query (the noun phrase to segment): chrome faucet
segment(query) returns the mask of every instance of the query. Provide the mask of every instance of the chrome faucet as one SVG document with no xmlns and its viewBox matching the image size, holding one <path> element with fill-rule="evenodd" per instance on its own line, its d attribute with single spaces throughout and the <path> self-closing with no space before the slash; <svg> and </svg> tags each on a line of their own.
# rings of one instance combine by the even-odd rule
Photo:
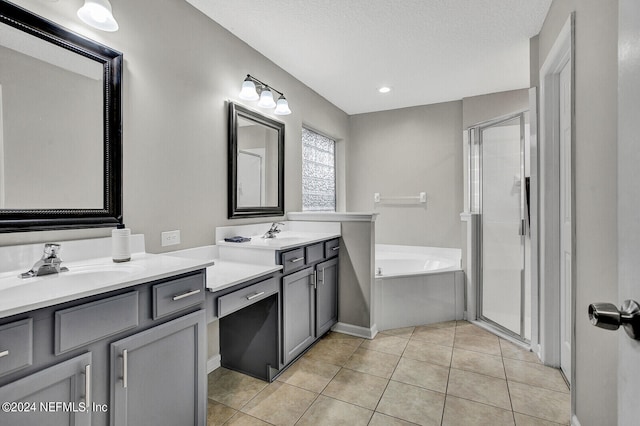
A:
<svg viewBox="0 0 640 426">
<path fill-rule="evenodd" d="M 34 264 L 32 268 L 28 271 L 19 275 L 19 278 L 28 278 L 36 276 L 40 276 L 54 274 L 61 272 L 68 271 L 68 268 L 61 266 L 62 261 L 57 255 L 60 249 L 60 244 L 52 243 L 46 243 L 44 246 L 44 252 L 42 258 Z"/>
<path fill-rule="evenodd" d="M 280 225 L 284 226 L 284 223 L 280 222 L 276 222 L 272 223 L 271 228 L 261 237 L 265 239 L 275 238 L 277 233 L 281 232 L 281 230 L 277 227 Z"/>
</svg>

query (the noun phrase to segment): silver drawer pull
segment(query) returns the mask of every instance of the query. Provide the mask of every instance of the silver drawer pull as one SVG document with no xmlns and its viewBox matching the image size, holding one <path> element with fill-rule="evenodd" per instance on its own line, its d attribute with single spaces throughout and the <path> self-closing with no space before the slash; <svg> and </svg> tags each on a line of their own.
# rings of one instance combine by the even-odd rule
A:
<svg viewBox="0 0 640 426">
<path fill-rule="evenodd" d="M 0 352 L 0 358 L 4 357 L 9 355 L 9 350 L 5 350 L 5 351 Z"/>
<path fill-rule="evenodd" d="M 298 258 L 296 258 L 289 261 L 292 263 L 294 263 L 304 260 L 304 257 L 300 257 Z"/>
<path fill-rule="evenodd" d="M 330 249 L 333 251 L 335 251 L 339 250 L 339 248 L 341 247 L 337 246 Z"/>
<path fill-rule="evenodd" d="M 178 295 L 173 296 L 172 300 L 175 301 L 177 301 L 193 295 L 195 295 L 201 292 L 201 289 L 197 289 L 195 290 L 189 291 L 185 293 Z"/>
<path fill-rule="evenodd" d="M 91 365 L 89 364 L 85 366 L 85 400 L 87 407 L 91 407 Z"/>
<path fill-rule="evenodd" d="M 262 292 L 256 293 L 250 296 L 246 296 L 247 301 L 248 300 L 251 300 L 256 298 L 264 294 L 265 293 L 263 290 Z"/>
<path fill-rule="evenodd" d="M 122 379 L 123 383 L 123 388 L 127 389 L 128 385 L 128 352 L 126 349 L 122 351 L 123 367 L 123 375 Z"/>
</svg>

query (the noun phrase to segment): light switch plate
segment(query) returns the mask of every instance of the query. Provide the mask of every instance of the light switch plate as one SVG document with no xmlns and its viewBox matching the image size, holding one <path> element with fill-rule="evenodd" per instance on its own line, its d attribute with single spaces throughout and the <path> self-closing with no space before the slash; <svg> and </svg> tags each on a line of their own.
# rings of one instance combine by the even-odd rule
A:
<svg viewBox="0 0 640 426">
<path fill-rule="evenodd" d="M 162 247 L 167 246 L 180 244 L 180 230 L 175 230 L 173 231 L 166 231 L 161 233 L 161 243 Z"/>
</svg>

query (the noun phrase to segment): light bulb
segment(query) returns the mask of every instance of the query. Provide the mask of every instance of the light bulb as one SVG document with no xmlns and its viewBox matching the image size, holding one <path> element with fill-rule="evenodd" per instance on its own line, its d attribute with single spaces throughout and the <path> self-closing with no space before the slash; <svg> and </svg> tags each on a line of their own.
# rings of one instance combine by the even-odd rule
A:
<svg viewBox="0 0 640 426">
<path fill-rule="evenodd" d="M 241 91 L 239 94 L 239 98 L 245 100 L 249 100 L 254 101 L 259 99 L 259 95 L 257 93 L 255 84 L 248 76 L 243 82 Z"/>
<path fill-rule="evenodd" d="M 93 27 L 101 30 L 110 32 L 117 31 L 119 27 L 115 19 L 112 14 L 112 7 L 108 0 L 85 0 L 84 5 L 78 10 L 77 15 L 83 22 Z"/>
<path fill-rule="evenodd" d="M 263 108 L 272 108 L 276 106 L 276 104 L 273 98 L 273 94 L 272 93 L 269 89 L 268 87 L 264 87 L 260 96 L 260 100 L 258 104 L 258 106 L 259 106 Z"/>
<path fill-rule="evenodd" d="M 274 114 L 279 115 L 287 115 L 291 114 L 291 111 L 288 105 L 288 101 L 286 99 L 282 94 L 278 99 L 274 113 Z"/>
</svg>

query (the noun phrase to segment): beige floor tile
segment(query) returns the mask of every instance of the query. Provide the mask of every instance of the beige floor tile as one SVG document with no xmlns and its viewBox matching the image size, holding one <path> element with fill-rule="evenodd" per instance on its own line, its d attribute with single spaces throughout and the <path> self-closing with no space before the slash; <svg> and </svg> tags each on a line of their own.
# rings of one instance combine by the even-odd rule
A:
<svg viewBox="0 0 640 426">
<path fill-rule="evenodd" d="M 444 406 L 445 395 L 418 387 L 393 381 L 390 381 L 376 410 L 378 412 L 397 418 L 422 425 L 440 425 Z"/>
<path fill-rule="evenodd" d="M 513 359 L 541 364 L 542 363 L 536 354 L 529 350 L 525 349 L 503 339 L 500 339 L 500 344 L 501 348 L 502 356 L 506 358 Z"/>
<path fill-rule="evenodd" d="M 365 340 L 360 346 L 360 348 L 396 355 L 402 355 L 409 340 L 408 338 L 401 337 L 382 334 L 379 333 L 373 340 Z"/>
<path fill-rule="evenodd" d="M 472 323 L 465 320 L 460 320 L 456 321 L 456 327 L 463 327 L 470 326 L 474 325 Z"/>
<path fill-rule="evenodd" d="M 371 410 L 375 409 L 388 383 L 387 379 L 363 373 L 345 368 L 343 368 L 333 379 L 321 394 L 343 401 L 360 406 Z"/>
<path fill-rule="evenodd" d="M 542 365 L 528 362 L 510 359 L 503 359 L 508 380 L 527 384 L 533 386 L 540 387 L 561 392 L 569 393 L 569 389 L 560 371 L 560 370 Z"/>
<path fill-rule="evenodd" d="M 353 340 L 349 339 L 335 338 L 328 338 L 320 340 L 302 357 L 309 359 L 320 361 L 339 366 L 343 366 L 351 356 L 357 349 L 361 342 L 355 344 Z"/>
<path fill-rule="evenodd" d="M 299 359 L 276 379 L 282 382 L 308 390 L 316 393 L 320 393 L 334 377 L 342 367 L 320 361 L 303 357 Z"/>
<path fill-rule="evenodd" d="M 404 420 L 393 417 L 377 412 L 375 412 L 368 426 L 409 426 L 417 424 L 410 422 Z"/>
<path fill-rule="evenodd" d="M 241 409 L 247 402 L 253 398 L 268 385 L 266 382 L 237 372 L 220 367 L 208 375 L 208 380 L 209 398 L 235 409 Z"/>
<path fill-rule="evenodd" d="M 511 405 L 506 380 L 499 379 L 476 373 L 452 368 L 450 371 L 447 394 L 509 410 L 511 410 Z"/>
<path fill-rule="evenodd" d="M 296 423 L 317 397 L 316 393 L 311 392 L 276 381 L 272 383 L 268 386 L 253 399 L 243 407 L 241 411 L 245 413 L 275 425 L 292 425 Z"/>
<path fill-rule="evenodd" d="M 424 326 L 420 326 L 415 328 L 411 338 L 413 340 L 417 339 L 418 340 L 426 341 L 432 343 L 451 347 L 453 345 L 455 333 L 456 328 L 452 327 L 439 329 L 431 327 Z"/>
<path fill-rule="evenodd" d="M 454 348 L 451 366 L 453 368 L 470 371 L 498 378 L 505 379 L 505 375 L 502 357 L 483 353 Z"/>
<path fill-rule="evenodd" d="M 325 425 L 330 426 L 339 425 L 352 426 L 367 425 L 372 416 L 373 411 L 341 401 L 320 395 L 303 416 L 295 425 L 304 426 L 320 426 Z"/>
<path fill-rule="evenodd" d="M 452 349 L 451 347 L 439 345 L 417 339 L 411 339 L 407 345 L 403 354 L 403 358 L 408 358 L 428 362 L 442 366 L 449 367 L 451 363 L 452 353 Z"/>
<path fill-rule="evenodd" d="M 446 426 L 514 426 L 514 420 L 512 411 L 499 408 L 455 397 L 448 395 L 446 398 L 442 425 Z"/>
<path fill-rule="evenodd" d="M 396 336 L 410 338 L 415 328 L 416 327 L 405 327 L 403 328 L 393 329 L 381 331 L 380 333 L 383 334 Z"/>
<path fill-rule="evenodd" d="M 401 358 L 391 378 L 392 380 L 421 387 L 442 393 L 446 393 L 449 373 L 449 368 L 422 361 L 415 360 L 407 358 Z"/>
<path fill-rule="evenodd" d="M 515 421 L 517 426 L 559 426 L 562 424 L 544 420 L 539 418 L 533 417 L 518 413 L 514 413 Z"/>
<path fill-rule="evenodd" d="M 270 424 L 261 420 L 246 414 L 238 412 L 234 417 L 225 424 L 225 426 L 270 426 Z"/>
<path fill-rule="evenodd" d="M 469 326 L 462 326 L 456 328 L 456 335 L 462 334 L 465 335 L 473 335 L 483 337 L 496 337 L 495 335 L 488 331 L 482 328 L 472 324 Z"/>
<path fill-rule="evenodd" d="M 207 409 L 207 426 L 215 426 L 222 425 L 237 413 L 237 410 L 234 409 L 225 405 L 209 399 Z"/>
<path fill-rule="evenodd" d="M 385 353 L 358 348 L 344 365 L 347 368 L 385 378 L 390 378 L 400 358 L 399 356 Z"/>
<path fill-rule="evenodd" d="M 455 338 L 454 347 L 456 348 L 479 352 L 500 356 L 501 352 L 499 340 L 496 336 L 490 336 L 478 335 L 471 333 L 458 333 L 457 331 Z"/>
<path fill-rule="evenodd" d="M 453 321 L 449 321 L 434 323 L 425 325 L 425 327 L 438 328 L 447 328 L 456 327 L 457 325 L 457 321 L 455 320 L 451 320 Z"/>
<path fill-rule="evenodd" d="M 568 424 L 570 420 L 570 394 L 536 387 L 516 382 L 509 382 L 509 389 L 513 406 L 513 411 L 531 416 L 558 423 L 564 424 Z"/>
<path fill-rule="evenodd" d="M 361 343 L 367 339 L 365 339 L 358 337 L 337 332 L 330 331 L 322 337 L 322 340 L 338 340 L 342 343 L 352 345 L 358 347 Z"/>
</svg>

